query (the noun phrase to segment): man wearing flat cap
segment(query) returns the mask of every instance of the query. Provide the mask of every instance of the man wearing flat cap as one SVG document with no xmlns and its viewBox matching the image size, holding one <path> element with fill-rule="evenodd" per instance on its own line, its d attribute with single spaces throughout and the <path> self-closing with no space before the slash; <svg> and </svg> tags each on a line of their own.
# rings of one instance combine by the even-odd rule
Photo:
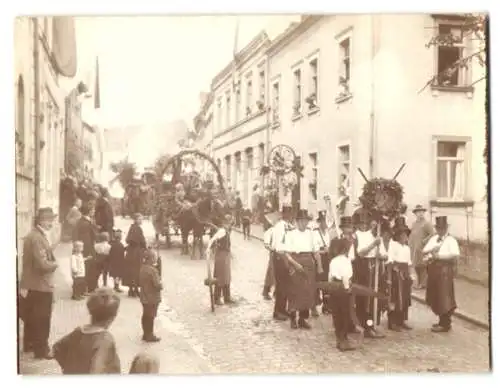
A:
<svg viewBox="0 0 500 388">
<path fill-rule="evenodd" d="M 458 243 L 456 239 L 448 233 L 448 224 L 446 216 L 437 216 L 435 225 L 436 235 L 432 236 L 423 249 L 424 261 L 428 262 L 427 268 L 428 276 L 426 294 L 426 302 L 431 309 L 439 318 L 439 322 L 432 326 L 432 331 L 440 333 L 447 332 L 451 329 L 451 317 L 457 306 L 455 297 L 454 286 L 454 282 L 455 266 L 460 255 L 460 251 Z"/>
<path fill-rule="evenodd" d="M 426 287 L 427 275 L 427 270 L 426 265 L 423 261 L 423 257 L 422 250 L 425 244 L 434 233 L 433 225 L 425 218 L 426 208 L 421 205 L 417 205 L 413 210 L 413 214 L 415 215 L 416 219 L 411 228 L 411 232 L 409 238 L 409 245 L 412 259 L 412 263 L 415 269 L 417 277 L 416 288 L 418 289 L 422 289 Z"/>
<path fill-rule="evenodd" d="M 58 267 L 49 238 L 49 234 L 56 216 L 51 208 L 40 208 L 35 220 L 35 228 L 25 237 L 23 245 L 22 270 L 20 285 L 22 290 L 27 290 L 24 324 L 24 342 L 23 347 L 25 352 L 33 351 L 36 359 L 52 359 L 48 342 L 50 332 L 54 285 L 54 273 Z"/>
</svg>

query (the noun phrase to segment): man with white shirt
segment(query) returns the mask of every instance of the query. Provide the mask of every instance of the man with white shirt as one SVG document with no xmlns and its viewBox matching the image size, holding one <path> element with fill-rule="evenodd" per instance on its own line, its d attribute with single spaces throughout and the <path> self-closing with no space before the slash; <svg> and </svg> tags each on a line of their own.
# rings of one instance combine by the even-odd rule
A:
<svg viewBox="0 0 500 388">
<path fill-rule="evenodd" d="M 317 240 L 317 243 L 320 248 L 319 254 L 320 254 L 322 274 L 318 274 L 318 281 L 329 281 L 328 272 L 331 258 L 329 255 L 329 249 L 332 238 L 330 231 L 332 224 L 328 223 L 326 211 L 320 211 L 316 220 L 317 224 L 314 230 L 315 236 Z M 323 314 L 327 312 L 328 296 L 325 292 L 321 292 L 318 288 L 316 298 L 316 305 L 312 311 L 312 316 L 318 316 L 317 307 L 323 303 L 322 310 Z"/>
<path fill-rule="evenodd" d="M 320 267 L 319 246 L 312 230 L 307 228 L 310 218 L 306 210 L 300 209 L 296 214 L 297 228 L 286 234 L 284 240 L 278 241 L 277 250 L 282 259 L 288 265 L 289 275 L 289 286 L 287 290 L 288 308 L 290 312 L 291 326 L 292 329 L 311 329 L 310 324 L 306 321 L 309 316 L 310 310 L 314 307 L 316 291 L 316 281 L 317 271 L 321 271 Z"/>
<path fill-rule="evenodd" d="M 439 316 L 439 322 L 432 327 L 432 331 L 440 333 L 447 332 L 451 329 L 451 317 L 457 306 L 455 297 L 454 286 L 454 276 L 456 263 L 460 255 L 460 251 L 458 243 L 456 239 L 448 233 L 448 225 L 446 216 L 436 217 L 436 223 L 435 227 L 437 234 L 431 237 L 423 249 L 424 261 L 428 261 L 428 274 L 426 296 L 426 302 L 435 314 Z"/>
<path fill-rule="evenodd" d="M 355 231 L 357 248 L 356 257 L 353 262 L 354 282 L 360 285 L 374 289 L 375 275 L 375 268 L 378 252 L 378 248 L 381 243 L 381 239 L 374 231 L 371 227 L 371 220 L 368 214 L 363 213 L 359 215 L 359 230 Z M 383 334 L 374 329 L 374 320 L 372 304 L 373 298 L 365 296 L 356 296 L 356 314 L 365 330 L 365 337 L 372 338 L 384 338 Z M 381 271 L 379 271 L 379 284 L 381 284 L 382 276 Z"/>
<path fill-rule="evenodd" d="M 285 205 L 282 208 L 282 219 L 280 220 L 272 227 L 269 239 L 270 244 L 269 248 L 272 253 L 275 283 L 275 300 L 273 318 L 277 320 L 284 321 L 288 320 L 289 317 L 287 307 L 287 294 L 290 276 L 288 263 L 286 259 L 283 255 L 278 254 L 278 247 L 285 242 L 285 235 L 294 229 L 292 222 L 292 207 Z"/>
<path fill-rule="evenodd" d="M 410 233 L 410 229 L 404 225 L 400 225 L 394 232 L 394 239 L 390 242 L 387 254 L 388 258 L 386 263 L 388 287 L 389 298 L 388 321 L 388 329 L 394 331 L 411 330 L 411 327 L 407 324 L 409 308 L 411 304 L 411 290 L 413 274 L 410 249 L 408 245 L 408 237 Z"/>
</svg>

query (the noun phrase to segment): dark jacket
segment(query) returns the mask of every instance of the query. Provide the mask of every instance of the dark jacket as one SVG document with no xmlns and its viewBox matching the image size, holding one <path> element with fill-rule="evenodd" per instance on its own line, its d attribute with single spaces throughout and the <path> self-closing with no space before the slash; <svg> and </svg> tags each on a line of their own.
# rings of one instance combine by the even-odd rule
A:
<svg viewBox="0 0 500 388">
<path fill-rule="evenodd" d="M 157 304 L 161 302 L 161 291 L 163 287 L 161 281 L 160 276 L 157 269 L 153 266 L 146 264 L 142 264 L 139 276 L 140 295 L 140 299 L 142 304 Z"/>
<path fill-rule="evenodd" d="M 94 246 L 96 238 L 96 231 L 95 227 L 89 218 L 84 216 L 85 217 L 80 218 L 77 223 L 73 233 L 73 241 L 82 241 L 84 245 L 83 250 L 83 256 L 88 257 L 90 256 L 95 257 L 95 251 Z"/>
<path fill-rule="evenodd" d="M 55 259 L 52 249 L 48 240 L 42 231 L 37 226 L 25 237 L 23 245 L 22 272 L 20 285 L 22 289 L 46 292 L 52 292 L 54 288 L 54 273 L 58 266 Z"/>
<path fill-rule="evenodd" d="M 101 198 L 96 202 L 95 215 L 96 225 L 103 231 L 107 232 L 111 234 L 112 230 L 114 226 L 114 218 L 113 209 L 111 205 L 107 199 Z"/>
</svg>

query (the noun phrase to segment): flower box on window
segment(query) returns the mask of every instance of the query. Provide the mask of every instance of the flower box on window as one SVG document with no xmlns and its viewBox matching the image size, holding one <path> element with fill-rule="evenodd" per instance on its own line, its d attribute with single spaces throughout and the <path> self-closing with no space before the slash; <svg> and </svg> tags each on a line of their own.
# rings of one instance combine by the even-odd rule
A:
<svg viewBox="0 0 500 388">
<path fill-rule="evenodd" d="M 256 105 L 259 111 L 265 110 L 264 109 L 264 102 L 261 100 L 257 100 L 256 103 Z"/>
<path fill-rule="evenodd" d="M 246 108 L 246 114 L 247 116 L 251 115 L 252 112 L 250 107 L 248 105 Z"/>
<path fill-rule="evenodd" d="M 309 106 L 309 110 L 311 110 L 317 107 L 317 98 L 316 93 L 311 93 L 305 100 L 306 102 Z"/>
</svg>

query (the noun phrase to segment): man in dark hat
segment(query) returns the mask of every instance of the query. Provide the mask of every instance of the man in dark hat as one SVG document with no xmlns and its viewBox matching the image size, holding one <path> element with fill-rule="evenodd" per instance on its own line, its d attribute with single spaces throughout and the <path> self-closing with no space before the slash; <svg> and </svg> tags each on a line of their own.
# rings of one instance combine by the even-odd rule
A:
<svg viewBox="0 0 500 388">
<path fill-rule="evenodd" d="M 294 229 L 292 222 L 292 207 L 285 205 L 282 208 L 282 219 L 277 222 L 272 228 L 272 232 L 270 235 L 269 247 L 273 263 L 272 264 L 274 270 L 275 288 L 275 302 L 273 316 L 274 319 L 284 321 L 288 319 L 287 306 L 287 290 L 289 279 L 289 271 L 288 264 L 283 256 L 278 254 L 277 251 L 280 244 L 284 243 L 286 234 L 287 234 Z"/>
<path fill-rule="evenodd" d="M 434 313 L 439 317 L 439 322 L 432 327 L 432 332 L 448 332 L 451 328 L 451 317 L 457 306 L 455 297 L 454 286 L 454 281 L 455 267 L 460 254 L 459 244 L 455 238 L 448 233 L 448 225 L 446 216 L 438 216 L 436 220 L 435 228 L 437 233 L 431 237 L 423 249 L 424 261 L 427 261 L 428 278 L 426 294 L 426 302 Z"/>
<path fill-rule="evenodd" d="M 413 266 L 414 266 L 417 277 L 415 288 L 422 289 L 426 287 L 427 275 L 427 270 L 426 263 L 423 262 L 423 257 L 422 250 L 425 244 L 434 233 L 433 225 L 425 218 L 426 208 L 421 205 L 417 205 L 413 210 L 413 214 L 415 215 L 416 219 L 411 228 L 411 231 L 409 239 L 409 245 L 411 253 Z"/>
<path fill-rule="evenodd" d="M 316 218 L 317 225 L 314 229 L 315 236 L 320 250 L 319 251 L 321 262 L 321 266 L 322 272 L 318 276 L 317 281 L 328 281 L 328 271 L 330 263 L 329 249 L 332 237 L 329 231 L 330 227 L 327 220 L 327 211 L 319 211 L 317 219 Z M 326 294 L 318 289 L 316 297 L 316 305 L 312 311 L 312 316 L 318 316 L 317 307 L 323 303 L 322 310 L 325 314 L 326 310 L 327 312 L 328 298 Z"/>
<path fill-rule="evenodd" d="M 287 291 L 288 303 L 288 308 L 290 312 L 291 328 L 311 329 L 310 325 L 307 321 L 310 311 L 315 305 L 317 271 L 320 270 L 319 246 L 312 230 L 307 227 L 310 220 L 307 210 L 301 209 L 296 214 L 297 228 L 286 234 L 283 242 L 279 243 L 278 248 L 278 252 L 288 267 L 289 275 L 289 286 Z"/>
<path fill-rule="evenodd" d="M 20 286 L 22 290 L 27 290 L 24 324 L 24 352 L 34 351 L 35 359 L 52 359 L 48 342 L 50 332 L 54 286 L 54 273 L 58 266 L 50 242 L 49 234 L 56 216 L 51 208 L 40 208 L 36 217 L 35 226 L 31 232 L 25 237 L 23 245 L 22 272 Z"/>
<path fill-rule="evenodd" d="M 371 227 L 372 220 L 367 213 L 361 213 L 359 219 L 359 230 L 356 231 L 356 241 L 357 247 L 356 252 L 356 256 L 353 262 L 353 281 L 360 285 L 374 289 L 375 277 L 375 268 L 378 252 L 378 248 L 381 243 L 381 238 L 374 233 Z M 382 338 L 385 336 L 375 329 L 375 319 L 372 306 L 373 298 L 361 295 L 356 297 L 356 314 L 365 330 L 365 337 L 372 338 Z M 378 272 L 379 277 L 378 282 L 380 286 L 383 280 L 382 271 Z"/>
</svg>

